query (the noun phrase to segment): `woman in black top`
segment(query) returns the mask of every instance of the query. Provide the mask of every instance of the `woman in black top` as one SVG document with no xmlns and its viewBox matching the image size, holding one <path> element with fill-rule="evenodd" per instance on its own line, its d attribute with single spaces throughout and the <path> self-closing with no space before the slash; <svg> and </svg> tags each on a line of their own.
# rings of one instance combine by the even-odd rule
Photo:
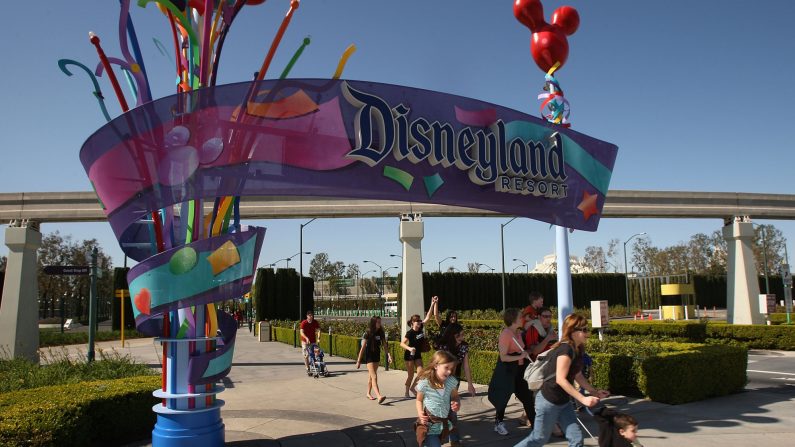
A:
<svg viewBox="0 0 795 447">
<path fill-rule="evenodd" d="M 424 332 L 424 324 L 428 322 L 437 303 L 438 298 L 433 296 L 431 304 L 424 320 L 417 314 L 411 316 L 407 323 L 409 329 L 406 333 L 400 345 L 405 350 L 404 355 L 404 359 L 407 371 L 407 378 L 405 384 L 405 397 L 410 397 L 410 391 L 416 395 L 415 385 L 423 366 L 423 361 L 421 355 L 423 351 L 421 348 L 425 346 L 430 350 L 430 342 Z M 417 375 L 415 379 L 414 373 L 416 368 Z"/>
<path fill-rule="evenodd" d="M 435 339 L 434 347 L 437 349 L 442 349 L 440 346 L 442 345 L 443 341 L 447 336 L 447 330 L 451 324 L 459 324 L 457 311 L 451 309 L 447 311 L 444 321 L 439 317 L 438 302 L 438 296 L 431 298 L 437 300 L 433 315 L 436 322 L 439 327 L 439 332 Z"/>
<path fill-rule="evenodd" d="M 586 407 L 594 407 L 603 398 L 609 396 L 609 391 L 595 389 L 582 374 L 585 341 L 587 341 L 589 330 L 587 319 L 577 314 L 571 314 L 565 319 L 561 338 L 548 355 L 548 368 L 555 368 L 555 375 L 543 384 L 535 400 L 536 415 L 532 433 L 514 447 L 542 447 L 548 440 L 555 424 L 559 424 L 563 430 L 570 446 L 583 446 L 583 436 L 578 424 L 570 399 L 573 398 Z M 585 396 L 574 388 L 572 381 L 575 381 L 591 395 Z"/>
<path fill-rule="evenodd" d="M 366 397 L 371 400 L 378 399 L 379 404 L 383 403 L 385 396 L 381 395 L 378 385 L 377 376 L 377 372 L 380 362 L 380 350 L 383 349 L 387 356 L 387 361 L 392 362 L 391 356 L 388 351 L 388 344 L 381 323 L 381 317 L 375 316 L 371 318 L 369 326 L 363 337 L 360 350 L 357 359 L 356 368 L 359 369 L 363 358 L 368 370 L 368 384 Z M 371 396 L 371 390 L 374 390 L 377 397 Z"/>
<path fill-rule="evenodd" d="M 465 379 L 468 383 L 468 390 L 471 396 L 475 396 L 475 389 L 472 380 L 471 371 L 469 363 L 469 347 L 468 342 L 464 341 L 463 326 L 457 323 L 451 323 L 448 327 L 444 337 L 441 341 L 439 349 L 447 351 L 454 355 L 458 360 L 454 376 L 460 380 Z"/>
</svg>

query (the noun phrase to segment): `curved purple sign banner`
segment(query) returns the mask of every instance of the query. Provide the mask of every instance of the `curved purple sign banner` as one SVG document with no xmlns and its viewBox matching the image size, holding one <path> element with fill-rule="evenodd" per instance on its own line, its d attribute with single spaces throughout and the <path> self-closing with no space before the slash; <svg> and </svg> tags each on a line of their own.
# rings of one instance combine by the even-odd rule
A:
<svg viewBox="0 0 795 447">
<path fill-rule="evenodd" d="M 408 87 L 369 82 L 319 79 L 291 79 L 232 84 L 159 99 L 126 113 L 99 129 L 85 143 L 79 155 L 121 245 L 136 238 L 133 224 L 157 210 L 193 199 L 256 195 L 341 197 L 436 203 L 490 210 L 534 219 L 574 229 L 596 231 L 617 153 L 616 146 L 507 108 L 469 98 Z"/>
</svg>

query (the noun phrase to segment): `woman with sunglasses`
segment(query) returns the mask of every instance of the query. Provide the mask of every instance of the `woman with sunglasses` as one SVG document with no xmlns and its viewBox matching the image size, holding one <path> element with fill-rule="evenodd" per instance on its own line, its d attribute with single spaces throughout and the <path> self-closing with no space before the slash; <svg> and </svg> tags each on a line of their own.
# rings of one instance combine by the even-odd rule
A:
<svg viewBox="0 0 795 447">
<path fill-rule="evenodd" d="M 561 340 L 552 347 L 546 367 L 555 367 L 555 375 L 544 383 L 535 397 L 535 408 L 536 414 L 532 433 L 514 447 L 532 447 L 543 446 L 549 439 L 556 422 L 561 426 L 570 447 L 583 446 L 583 435 L 578 425 L 575 413 L 570 401 L 571 397 L 586 407 L 592 407 L 598 404 L 599 400 L 609 396 L 609 392 L 605 390 L 598 390 L 589 383 L 582 373 L 585 346 L 589 333 L 588 320 L 582 316 L 573 313 L 564 320 Z M 573 381 L 577 382 L 582 388 L 588 391 L 589 396 L 585 396 L 575 389 Z"/>
</svg>

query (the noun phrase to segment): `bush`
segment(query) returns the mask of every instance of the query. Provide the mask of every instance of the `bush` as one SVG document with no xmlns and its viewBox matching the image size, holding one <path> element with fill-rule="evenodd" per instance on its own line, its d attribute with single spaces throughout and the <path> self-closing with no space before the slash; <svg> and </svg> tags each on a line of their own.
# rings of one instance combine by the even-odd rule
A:
<svg viewBox="0 0 795 447">
<path fill-rule="evenodd" d="M 644 336 L 662 339 L 700 343 L 720 344 L 744 346 L 753 349 L 764 349 L 795 350 L 795 325 L 732 325 L 720 322 L 676 321 L 613 321 L 607 331 L 608 335 L 633 336 Z"/>
<path fill-rule="evenodd" d="M 70 359 L 65 352 L 46 353 L 43 359 L 43 367 L 21 358 L 6 360 L 0 360 L 0 393 L 40 387 L 76 383 L 93 380 L 107 380 L 146 375 L 152 375 L 156 373 L 146 365 L 137 363 L 128 355 L 122 356 L 116 353 L 108 353 L 99 350 L 99 360 L 89 363 L 82 358 L 80 360 Z"/>
<path fill-rule="evenodd" d="M 742 390 L 747 382 L 747 350 L 741 347 L 685 344 L 681 350 L 662 353 L 644 360 L 641 364 L 638 385 L 644 396 L 654 401 L 671 404 L 678 404 L 696 401 L 712 397 L 725 395 Z"/>
<path fill-rule="evenodd" d="M 633 342 L 611 342 L 607 343 L 589 343 L 589 352 L 594 361 L 591 373 L 591 381 L 594 386 L 627 395 L 643 396 L 657 402 L 677 404 L 695 401 L 740 391 L 746 383 L 747 351 L 744 347 L 720 346 L 686 343 L 663 342 L 640 345 Z"/>
<path fill-rule="evenodd" d="M 762 349 L 795 350 L 795 326 L 781 325 L 770 326 L 762 325 L 731 325 L 723 323 L 711 323 L 707 325 L 707 341 L 713 343 L 718 343 L 731 344 L 730 342 L 741 344 L 753 349 Z"/>
<path fill-rule="evenodd" d="M 706 338 L 706 328 L 707 324 L 696 320 L 692 321 L 657 321 L 612 321 L 607 331 L 608 334 L 625 335 L 653 335 L 658 337 L 679 338 L 683 338 L 693 342 L 703 342 Z"/>
<path fill-rule="evenodd" d="M 155 376 L 139 377 L 37 388 L 0 394 L 0 446 L 101 445 L 116 445 L 148 437 L 156 421 L 152 408 L 158 401 L 152 394 L 152 390 L 160 387 L 160 378 Z"/>
<path fill-rule="evenodd" d="M 52 331 L 42 330 L 39 333 L 39 347 L 59 346 L 77 344 L 88 344 L 88 332 L 61 332 L 57 330 Z M 95 333 L 95 342 L 106 341 L 113 341 L 121 339 L 121 332 L 117 330 L 115 331 L 99 331 Z M 125 331 L 125 339 L 132 339 L 136 338 L 147 337 L 136 330 L 128 330 Z"/>
</svg>

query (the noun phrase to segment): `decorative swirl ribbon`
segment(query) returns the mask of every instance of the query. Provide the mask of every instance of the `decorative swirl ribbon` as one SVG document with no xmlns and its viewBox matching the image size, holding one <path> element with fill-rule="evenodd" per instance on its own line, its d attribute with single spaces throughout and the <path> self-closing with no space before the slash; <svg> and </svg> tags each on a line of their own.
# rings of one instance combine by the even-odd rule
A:
<svg viewBox="0 0 795 447">
<path fill-rule="evenodd" d="M 570 111 L 569 101 L 564 96 L 563 91 L 558 81 L 553 75 L 556 70 L 560 67 L 560 63 L 555 63 L 545 75 L 545 89 L 548 93 L 539 94 L 538 99 L 543 101 L 540 107 L 541 114 L 548 122 L 561 125 L 565 127 L 570 127 L 569 117 Z M 545 109 L 549 112 L 545 114 Z"/>
</svg>

